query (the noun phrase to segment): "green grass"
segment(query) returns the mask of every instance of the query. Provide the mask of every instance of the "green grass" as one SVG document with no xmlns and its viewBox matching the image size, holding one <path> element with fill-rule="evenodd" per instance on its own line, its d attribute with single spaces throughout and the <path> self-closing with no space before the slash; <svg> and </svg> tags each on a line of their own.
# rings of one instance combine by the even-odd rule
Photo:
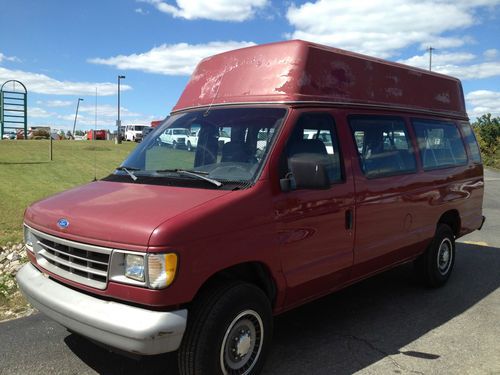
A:
<svg viewBox="0 0 500 375">
<path fill-rule="evenodd" d="M 94 179 L 94 167 L 98 179 L 104 177 L 112 172 L 115 167 L 119 165 L 134 148 L 136 144 L 128 142 L 118 146 L 109 141 L 53 141 L 53 161 L 49 161 L 49 141 L 41 140 L 14 141 L 2 140 L 0 144 L 0 247 L 8 242 L 20 242 L 22 238 L 22 221 L 25 208 L 33 202 L 40 199 L 75 186 L 86 184 Z"/>
</svg>

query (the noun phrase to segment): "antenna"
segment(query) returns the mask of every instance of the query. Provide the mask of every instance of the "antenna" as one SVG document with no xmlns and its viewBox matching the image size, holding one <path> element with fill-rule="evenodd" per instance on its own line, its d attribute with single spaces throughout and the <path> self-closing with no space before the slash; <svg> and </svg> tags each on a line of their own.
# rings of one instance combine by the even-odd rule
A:
<svg viewBox="0 0 500 375">
<path fill-rule="evenodd" d="M 95 143 L 96 139 L 97 121 L 97 86 L 95 89 L 95 119 L 93 136 L 94 148 L 94 180 L 92 181 L 97 181 L 97 174 L 96 167 L 97 169 L 96 162 L 96 148 Z"/>
</svg>

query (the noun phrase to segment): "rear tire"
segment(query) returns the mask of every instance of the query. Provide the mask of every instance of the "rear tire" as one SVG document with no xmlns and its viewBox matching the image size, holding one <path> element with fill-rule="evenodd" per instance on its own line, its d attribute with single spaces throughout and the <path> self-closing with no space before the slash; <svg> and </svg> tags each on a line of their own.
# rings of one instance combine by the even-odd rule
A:
<svg viewBox="0 0 500 375">
<path fill-rule="evenodd" d="M 245 375 L 258 374 L 261 370 L 272 339 L 272 314 L 270 302 L 266 295 L 258 288 L 251 284 L 239 282 L 233 282 L 223 285 L 218 285 L 212 288 L 202 295 L 193 303 L 187 327 L 178 355 L 178 366 L 181 375 L 224 374 L 232 375 L 237 374 Z"/>
<path fill-rule="evenodd" d="M 415 268 L 419 276 L 426 285 L 430 287 L 439 287 L 445 284 L 449 278 L 453 269 L 455 258 L 455 240 L 453 231 L 447 224 L 438 224 L 435 235 L 431 243 L 427 249 L 415 262 Z"/>
</svg>

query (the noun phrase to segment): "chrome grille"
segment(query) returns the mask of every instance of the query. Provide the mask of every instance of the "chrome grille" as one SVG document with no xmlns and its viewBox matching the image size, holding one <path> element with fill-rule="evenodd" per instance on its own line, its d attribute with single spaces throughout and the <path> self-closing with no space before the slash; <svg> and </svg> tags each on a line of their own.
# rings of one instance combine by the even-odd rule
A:
<svg viewBox="0 0 500 375">
<path fill-rule="evenodd" d="M 32 228 L 27 227 L 34 238 L 33 245 L 33 250 L 36 256 L 38 264 L 42 267 L 55 274 L 70 280 L 99 289 L 106 289 L 108 278 L 108 270 L 112 249 L 72 241 L 53 236 L 39 231 Z"/>
</svg>

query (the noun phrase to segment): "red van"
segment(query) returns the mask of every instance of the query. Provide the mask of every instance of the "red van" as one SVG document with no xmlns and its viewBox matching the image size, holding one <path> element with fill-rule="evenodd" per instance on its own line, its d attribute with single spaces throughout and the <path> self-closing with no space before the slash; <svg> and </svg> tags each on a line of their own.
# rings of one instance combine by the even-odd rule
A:
<svg viewBox="0 0 500 375">
<path fill-rule="evenodd" d="M 168 119 L 155 129 L 109 177 L 36 202 L 26 210 L 24 221 L 26 247 L 30 261 L 16 276 L 20 287 L 33 306 L 76 333 L 109 346 L 137 354 L 150 355 L 178 350 L 180 374 L 258 374 L 271 344 L 273 316 L 405 262 L 412 262 L 424 282 L 431 287 L 441 286 L 450 278 L 455 258 L 455 239 L 482 227 L 483 168 L 477 143 L 468 121 L 460 80 L 431 72 L 302 41 L 290 41 L 235 50 L 204 59 L 199 64 Z M 198 143 L 194 152 L 169 146 L 161 137 L 172 128 L 198 131 Z M 229 138 L 225 143 L 218 139 L 222 132 Z"/>
</svg>

